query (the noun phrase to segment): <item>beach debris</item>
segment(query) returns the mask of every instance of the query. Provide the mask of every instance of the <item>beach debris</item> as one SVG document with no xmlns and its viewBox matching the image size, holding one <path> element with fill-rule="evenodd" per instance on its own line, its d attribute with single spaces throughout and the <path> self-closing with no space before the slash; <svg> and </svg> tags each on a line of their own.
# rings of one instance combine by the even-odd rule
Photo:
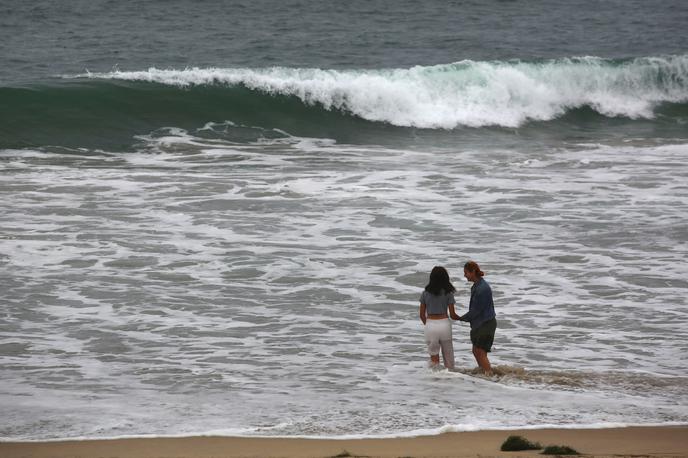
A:
<svg viewBox="0 0 688 458">
<path fill-rule="evenodd" d="M 330 458 L 353 458 L 357 457 L 357 455 L 353 455 L 349 452 L 347 450 L 343 450 L 343 451 L 336 455 L 329 457 Z"/>
<path fill-rule="evenodd" d="M 535 450 L 542 449 L 542 446 L 536 442 L 534 443 L 521 436 L 511 435 L 504 442 L 501 447 L 501 451 L 514 451 L 531 450 Z"/>
<path fill-rule="evenodd" d="M 581 454 L 574 449 L 568 446 L 551 445 L 546 447 L 541 454 L 550 455 L 578 455 Z"/>
</svg>

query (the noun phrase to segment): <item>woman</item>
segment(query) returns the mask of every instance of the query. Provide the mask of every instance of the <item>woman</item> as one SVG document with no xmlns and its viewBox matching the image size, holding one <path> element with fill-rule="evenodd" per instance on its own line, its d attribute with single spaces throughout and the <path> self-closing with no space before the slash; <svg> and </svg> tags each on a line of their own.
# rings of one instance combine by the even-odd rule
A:
<svg viewBox="0 0 688 458">
<path fill-rule="evenodd" d="M 492 375 L 492 369 L 487 354 L 491 350 L 497 325 L 491 288 L 489 284 L 483 279 L 484 274 L 477 263 L 469 260 L 464 267 L 464 275 L 467 280 L 473 282 L 468 312 L 458 319 L 470 322 L 471 330 L 470 336 L 473 347 L 473 354 L 482 372 L 487 375 Z"/>
<path fill-rule="evenodd" d="M 448 313 L 454 321 L 459 319 L 454 307 L 455 302 L 453 294 L 455 290 L 450 281 L 448 273 L 444 267 L 436 266 L 431 270 L 429 281 L 420 297 L 420 318 L 425 326 L 425 336 L 432 367 L 439 365 L 439 352 L 441 347 L 445 368 L 454 369 L 454 359 L 451 324 L 448 318 Z"/>
</svg>

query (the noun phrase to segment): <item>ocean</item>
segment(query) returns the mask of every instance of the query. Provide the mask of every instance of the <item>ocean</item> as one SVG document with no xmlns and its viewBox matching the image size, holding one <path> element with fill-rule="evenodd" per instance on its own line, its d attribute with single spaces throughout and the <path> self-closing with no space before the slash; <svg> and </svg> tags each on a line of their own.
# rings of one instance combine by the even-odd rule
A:
<svg viewBox="0 0 688 458">
<path fill-rule="evenodd" d="M 688 424 L 688 405 L 688 7 L 684 1 L 349 1 L 75 1 L 0 2 L 0 440 L 212 435 L 314 437 L 393 437 L 484 429 Z M 434 265 L 446 266 L 456 287 L 457 310 L 466 312 L 470 291 L 461 269 L 468 259 L 479 262 L 493 288 L 498 327 L 490 359 L 504 376 L 477 377 L 466 323 L 453 323 L 458 372 L 429 369 L 417 301 Z"/>
</svg>

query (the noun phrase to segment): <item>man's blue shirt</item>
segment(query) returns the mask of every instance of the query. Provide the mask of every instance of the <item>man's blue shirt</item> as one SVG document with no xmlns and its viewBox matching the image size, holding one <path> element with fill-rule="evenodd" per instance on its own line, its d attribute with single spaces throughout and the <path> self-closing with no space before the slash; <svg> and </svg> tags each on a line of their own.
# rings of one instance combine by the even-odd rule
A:
<svg viewBox="0 0 688 458">
<path fill-rule="evenodd" d="M 469 306 L 469 311 L 460 318 L 464 321 L 469 321 L 472 329 L 477 328 L 484 323 L 496 317 L 491 288 L 487 281 L 482 278 L 471 287 L 471 296 Z"/>
</svg>

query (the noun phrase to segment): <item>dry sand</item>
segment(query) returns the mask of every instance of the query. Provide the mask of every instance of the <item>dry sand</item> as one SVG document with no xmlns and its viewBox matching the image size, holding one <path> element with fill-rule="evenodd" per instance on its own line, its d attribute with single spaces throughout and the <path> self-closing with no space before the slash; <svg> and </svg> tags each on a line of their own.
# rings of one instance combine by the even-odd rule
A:
<svg viewBox="0 0 688 458">
<path fill-rule="evenodd" d="M 599 457 L 638 456 L 661 457 L 688 457 L 688 426 L 671 427 L 637 427 L 602 429 L 557 429 L 490 431 L 450 433 L 434 436 L 392 439 L 357 439 L 353 440 L 211 437 L 124 439 L 51 442 L 0 442 L 0 458 L 34 457 L 133 458 L 182 457 L 189 458 L 232 457 L 331 457 L 338 455 L 372 457 L 539 457 L 539 451 L 519 452 L 500 452 L 500 445 L 510 435 L 520 435 L 544 445 L 568 445 L 586 455 Z"/>
</svg>

